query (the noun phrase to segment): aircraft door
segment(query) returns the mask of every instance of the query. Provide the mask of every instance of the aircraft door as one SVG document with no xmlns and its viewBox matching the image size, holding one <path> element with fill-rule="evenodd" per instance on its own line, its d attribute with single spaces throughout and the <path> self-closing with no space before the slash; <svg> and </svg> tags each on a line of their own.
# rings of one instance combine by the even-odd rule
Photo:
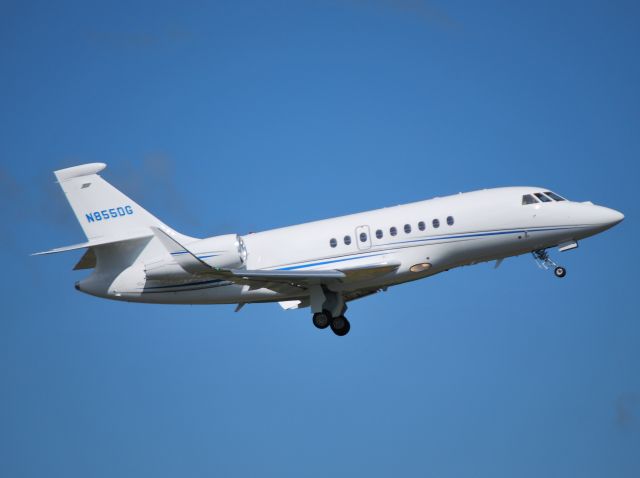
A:
<svg viewBox="0 0 640 478">
<path fill-rule="evenodd" d="M 359 249 L 363 250 L 371 248 L 371 239 L 369 226 L 365 225 L 357 227 L 355 232 L 356 240 Z"/>
</svg>

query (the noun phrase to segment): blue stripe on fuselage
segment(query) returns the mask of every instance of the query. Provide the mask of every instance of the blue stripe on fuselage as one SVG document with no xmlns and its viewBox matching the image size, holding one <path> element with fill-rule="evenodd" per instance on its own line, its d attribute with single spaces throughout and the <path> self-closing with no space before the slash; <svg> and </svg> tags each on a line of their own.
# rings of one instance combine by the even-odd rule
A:
<svg viewBox="0 0 640 478">
<path fill-rule="evenodd" d="M 406 244 L 420 242 L 426 242 L 438 240 L 460 239 L 522 233 L 543 232 L 547 231 L 575 229 L 587 226 L 582 226 L 564 226 L 540 228 L 521 229 L 517 229 L 476 233 L 468 233 L 455 235 L 427 237 L 408 241 L 401 241 L 392 243 L 388 243 L 380 246 L 391 246 L 399 244 Z M 181 288 L 175 292 L 193 290 L 186 287 L 203 286 L 208 286 L 213 287 L 233 284 L 233 282 L 221 279 L 210 280 L 190 283 L 147 287 L 143 288 L 143 293 L 162 292 L 174 292 L 172 291 L 163 289 L 176 288 Z M 373 257 L 384 255 L 394 249 L 392 248 L 378 253 L 372 254 L 368 250 L 353 254 L 346 258 L 326 260 L 299 265 L 293 265 L 280 268 L 273 270 L 294 270 L 323 265 Z M 172 255 L 188 253 L 187 251 L 174 253 Z"/>
<path fill-rule="evenodd" d="M 292 266 L 276 269 L 277 270 L 292 270 L 315 266 L 347 261 L 372 257 L 378 256 L 386 254 L 386 252 L 384 253 L 373 254 L 367 255 L 359 255 L 355 257 L 340 259 L 331 260 L 302 265 Z"/>
<path fill-rule="evenodd" d="M 480 237 L 522 233 L 542 232 L 556 230 L 574 229 L 582 226 L 560 226 L 556 227 L 521 229 L 515 229 L 500 231 L 496 231 L 476 233 L 469 233 L 446 236 L 436 236 L 406 241 L 391 242 L 386 244 L 379 245 L 373 247 L 380 247 L 414 243 L 419 242 L 427 242 L 441 240 L 459 239 Z M 277 270 L 291 270 L 300 269 L 322 265 L 378 256 L 386 254 L 391 249 L 388 249 L 383 252 L 376 254 L 369 254 L 370 248 L 366 251 L 356 253 L 355 257 L 349 257 L 342 259 L 335 259 L 309 263 L 308 264 L 287 266 L 274 269 Z"/>
</svg>

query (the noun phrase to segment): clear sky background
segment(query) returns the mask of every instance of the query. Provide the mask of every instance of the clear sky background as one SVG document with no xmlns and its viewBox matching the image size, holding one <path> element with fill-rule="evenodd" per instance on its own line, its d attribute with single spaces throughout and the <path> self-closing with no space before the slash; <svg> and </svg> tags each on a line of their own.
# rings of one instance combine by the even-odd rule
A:
<svg viewBox="0 0 640 478">
<path fill-rule="evenodd" d="M 640 354 L 638 193 L 640 146 L 640 8 L 637 2 L 428 2 L 420 0 L 368 0 L 188 2 L 29 2 L 4 0 L 0 5 L 0 180 L 2 260 L 0 330 L 0 475 L 4 477 L 418 476 L 435 477 L 640 477 Z M 255 231 L 469 190 L 508 185 L 541 185 L 575 200 L 588 200 L 623 211 L 627 220 L 609 232 L 583 242 L 577 250 L 553 256 L 569 270 L 563 281 L 537 268 L 530 256 L 506 260 L 497 271 L 490 264 L 458 269 L 351 304 L 351 333 L 344 338 L 313 328 L 308 310 L 284 312 L 275 304 L 249 305 L 235 315 L 232 306 L 160 306 L 106 301 L 76 292 L 72 284 L 87 273 L 71 271 L 81 252 L 34 258 L 29 253 L 85 240 L 52 176 L 52 170 L 93 161 L 109 163 L 103 176 L 179 231 L 196 236 Z"/>
</svg>

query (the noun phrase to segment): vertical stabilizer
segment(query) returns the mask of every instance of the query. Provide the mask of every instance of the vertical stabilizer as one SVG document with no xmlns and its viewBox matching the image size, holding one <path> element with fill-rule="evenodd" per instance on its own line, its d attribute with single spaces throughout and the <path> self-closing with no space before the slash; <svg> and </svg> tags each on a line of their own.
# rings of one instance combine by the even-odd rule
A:
<svg viewBox="0 0 640 478">
<path fill-rule="evenodd" d="M 107 167 L 105 163 L 91 163 L 59 170 L 54 173 L 85 234 L 89 241 L 106 238 L 123 239 L 140 236 L 150 232 L 150 227 L 168 227 L 138 204 L 103 179 L 98 173 Z M 183 240 L 192 238 L 178 234 Z"/>
</svg>

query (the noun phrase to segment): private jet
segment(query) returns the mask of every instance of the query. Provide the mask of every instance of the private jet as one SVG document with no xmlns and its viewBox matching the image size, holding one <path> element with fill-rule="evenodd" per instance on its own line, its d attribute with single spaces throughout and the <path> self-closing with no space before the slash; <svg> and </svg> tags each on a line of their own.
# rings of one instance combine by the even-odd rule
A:
<svg viewBox="0 0 640 478">
<path fill-rule="evenodd" d="M 464 193 L 244 235 L 228 234 L 201 239 L 184 235 L 172 229 L 103 179 L 99 174 L 107 165 L 93 162 L 53 172 L 86 236 L 87 242 L 33 254 L 38 255 L 86 249 L 74 270 L 94 269 L 91 274 L 75 284 L 76 290 L 99 297 L 123 301 L 168 304 L 237 304 L 236 311 L 248 303 L 278 302 L 284 309 L 310 307 L 314 326 L 322 330 L 328 327 L 338 336 L 345 336 L 351 328 L 345 314 L 348 302 L 384 291 L 391 286 L 432 276 L 453 268 L 496 260 L 496 267 L 507 257 L 531 253 L 541 268 L 552 269 L 556 277 L 564 278 L 567 270 L 553 261 L 547 251 L 552 248 L 567 251 L 578 247 L 578 241 L 602 232 L 621 222 L 625 218 L 621 212 L 587 202 L 573 202 L 544 187 L 504 187 Z"/>
</svg>

